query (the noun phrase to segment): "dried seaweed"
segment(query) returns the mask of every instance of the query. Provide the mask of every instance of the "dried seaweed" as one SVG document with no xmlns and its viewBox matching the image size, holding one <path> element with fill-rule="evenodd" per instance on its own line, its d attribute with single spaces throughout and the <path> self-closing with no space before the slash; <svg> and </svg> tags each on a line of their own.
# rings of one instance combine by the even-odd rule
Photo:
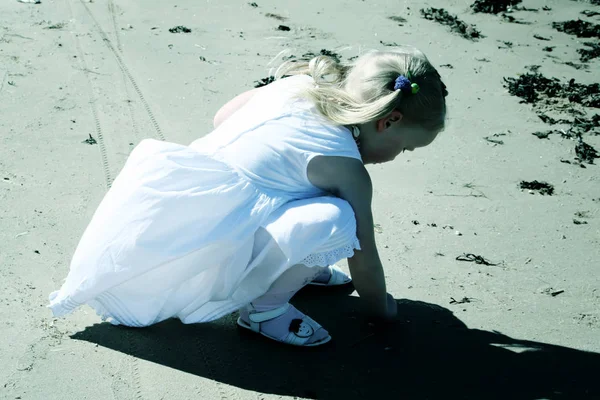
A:
<svg viewBox="0 0 600 400">
<path fill-rule="evenodd" d="M 489 266 L 496 266 L 500 265 L 497 263 L 493 263 L 481 256 L 470 253 L 466 253 L 456 257 L 456 260 L 460 261 L 473 262 L 476 264 L 484 265 Z"/>
<path fill-rule="evenodd" d="M 287 18 L 279 15 L 277 14 L 271 13 L 267 13 L 266 12 L 265 17 L 270 18 L 277 19 L 275 20 L 283 21 L 287 20 Z"/>
<path fill-rule="evenodd" d="M 563 84 L 556 78 L 551 79 L 544 76 L 540 73 L 527 73 L 515 78 L 504 78 L 505 85 L 508 89 L 510 94 L 520 97 L 526 103 L 534 103 L 538 101 L 542 98 L 564 98 L 572 102 L 588 107 L 600 108 L 600 84 L 596 83 L 587 85 L 578 83 L 572 78 L 568 83 Z"/>
<path fill-rule="evenodd" d="M 97 142 L 95 138 L 93 138 L 91 134 L 89 134 L 89 138 L 81 142 L 86 144 L 93 145 L 97 144 Z"/>
<path fill-rule="evenodd" d="M 400 16 L 391 16 L 387 18 L 389 19 L 396 22 L 401 23 L 406 23 L 407 21 L 406 19 Z"/>
<path fill-rule="evenodd" d="M 191 29 L 184 26 L 177 26 L 172 28 L 171 29 L 170 27 L 169 32 L 174 33 L 189 33 L 192 31 Z"/>
<path fill-rule="evenodd" d="M 476 40 L 484 37 L 474 25 L 465 23 L 464 21 L 459 20 L 457 16 L 452 15 L 442 8 L 429 8 L 425 9 L 421 9 L 420 11 L 423 18 L 437 22 L 443 25 L 449 26 L 452 32 L 454 32 L 467 39 L 472 40 Z"/>
<path fill-rule="evenodd" d="M 600 153 L 590 145 L 584 142 L 580 137 L 575 149 L 575 152 L 579 160 L 580 160 L 589 164 L 594 164 L 594 158 L 600 158 Z"/>
<path fill-rule="evenodd" d="M 265 86 L 275 81 L 275 79 L 273 76 L 269 76 L 267 77 L 262 79 L 258 81 L 255 81 L 255 83 L 254 87 L 257 88 Z"/>
<path fill-rule="evenodd" d="M 508 14 L 504 13 L 502 14 L 501 15 L 502 19 L 506 21 L 506 22 L 525 25 L 530 25 L 531 23 L 532 22 L 522 20 Z"/>
<path fill-rule="evenodd" d="M 470 6 L 474 13 L 485 13 L 496 14 L 507 11 L 511 7 L 517 4 L 521 3 L 521 0 L 477 0 Z"/>
<path fill-rule="evenodd" d="M 573 20 L 561 22 L 553 22 L 552 25 L 558 31 L 577 36 L 583 38 L 588 38 L 595 37 L 600 38 L 600 24 L 596 24 L 585 21 L 579 19 L 577 20 Z"/>
<path fill-rule="evenodd" d="M 578 49 L 577 51 L 580 55 L 580 60 L 583 62 L 587 62 L 593 59 L 600 57 L 600 43 L 589 42 L 585 42 L 584 45 L 590 47 L 588 48 Z"/>
<path fill-rule="evenodd" d="M 520 181 L 520 188 L 526 190 L 536 191 L 543 195 L 547 195 L 551 196 L 554 192 L 554 186 L 546 182 L 542 182 L 536 180 L 532 181 Z"/>
</svg>

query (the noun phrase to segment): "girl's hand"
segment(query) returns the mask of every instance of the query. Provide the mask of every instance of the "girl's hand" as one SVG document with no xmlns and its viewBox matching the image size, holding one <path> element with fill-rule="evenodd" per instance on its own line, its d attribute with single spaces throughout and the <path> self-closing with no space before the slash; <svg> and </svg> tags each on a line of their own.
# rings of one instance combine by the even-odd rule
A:
<svg viewBox="0 0 600 400">
<path fill-rule="evenodd" d="M 397 302 L 394 298 L 393 296 L 388 293 L 387 296 L 387 311 L 385 316 L 385 320 L 388 321 L 392 321 L 396 319 L 398 310 L 397 307 Z"/>
<path fill-rule="evenodd" d="M 377 332 L 382 332 L 388 329 L 388 328 L 397 318 L 397 301 L 389 294 L 387 294 L 386 299 L 386 312 L 383 314 L 373 315 L 368 318 L 370 325 Z"/>
</svg>

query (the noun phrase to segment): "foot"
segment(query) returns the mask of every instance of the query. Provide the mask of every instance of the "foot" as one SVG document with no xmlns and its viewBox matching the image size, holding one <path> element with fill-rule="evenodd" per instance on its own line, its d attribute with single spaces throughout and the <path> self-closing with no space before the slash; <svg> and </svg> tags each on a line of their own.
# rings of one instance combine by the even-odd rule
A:
<svg viewBox="0 0 600 400">
<path fill-rule="evenodd" d="M 309 319 L 306 315 L 299 311 L 293 306 L 289 305 L 287 311 L 281 315 L 272 319 L 260 323 L 259 332 L 263 335 L 278 341 L 285 342 L 291 332 L 301 336 L 312 333 L 309 339 L 302 345 L 315 345 L 320 342 L 324 342 L 330 340 L 330 333 L 320 326 L 312 332 L 312 328 L 306 322 L 302 322 L 303 319 Z M 240 310 L 240 320 L 250 327 L 251 323 L 249 316 L 249 307 Z"/>
<path fill-rule="evenodd" d="M 311 283 L 312 285 L 327 286 L 335 286 L 344 285 L 352 281 L 351 277 L 344 273 L 340 268 L 334 265 L 324 268 L 322 273 L 317 276 Z"/>
</svg>

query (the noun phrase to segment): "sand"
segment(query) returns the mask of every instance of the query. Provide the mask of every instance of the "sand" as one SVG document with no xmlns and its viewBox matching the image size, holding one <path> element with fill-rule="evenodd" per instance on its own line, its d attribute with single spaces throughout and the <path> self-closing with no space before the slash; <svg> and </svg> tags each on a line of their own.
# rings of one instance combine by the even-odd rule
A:
<svg viewBox="0 0 600 400">
<path fill-rule="evenodd" d="M 0 322 L 0 399 L 276 399 L 280 398 L 535 399 L 600 398 L 600 182 L 599 166 L 575 161 L 577 140 L 556 132 L 542 140 L 531 133 L 569 127 L 544 123 L 537 114 L 558 107 L 523 104 L 503 86 L 503 77 L 517 78 L 535 64 L 544 76 L 590 84 L 600 80 L 598 58 L 581 67 L 577 50 L 599 38 L 580 38 L 555 30 L 551 23 L 581 18 L 598 25 L 600 17 L 580 14 L 583 10 L 600 11 L 590 1 L 526 0 L 520 6 L 540 9 L 507 14 L 530 24 L 510 23 L 500 15 L 472 14 L 468 1 L 310 1 L 257 0 L 257 8 L 244 1 L 43 0 L 40 5 L 8 1 L 0 2 Z M 101 322 L 91 309 L 83 308 L 65 319 L 54 319 L 46 306 L 48 293 L 58 288 L 67 273 L 70 257 L 89 219 L 133 147 L 145 137 L 187 143 L 211 131 L 213 114 L 226 101 L 268 75 L 270 62 L 284 55 L 331 50 L 345 59 L 392 42 L 418 45 L 438 67 L 450 91 L 448 128 L 431 147 L 404 155 L 390 164 L 369 167 L 376 187 L 374 211 L 379 244 L 391 292 L 400 302 L 399 320 L 383 332 L 374 332 L 356 312 L 357 297 L 348 290 L 305 290 L 294 303 L 324 325 L 335 339 L 329 347 L 309 351 L 280 346 L 235 328 L 234 315 L 211 324 L 188 326 L 172 321 L 141 330 L 114 327 Z M 484 37 L 471 41 L 420 15 L 420 7 L 442 7 L 468 24 L 474 24 Z M 520 189 L 519 182 L 536 180 L 553 184 L 553 196 Z M 583 134 L 584 142 L 600 150 L 598 129 Z M 495 266 L 455 259 L 466 252 L 482 257 Z M 186 26 L 192 32 L 170 33 L 175 26 Z M 598 109 L 584 108 L 590 118 Z M 563 111 L 553 117 L 573 117 Z"/>
</svg>

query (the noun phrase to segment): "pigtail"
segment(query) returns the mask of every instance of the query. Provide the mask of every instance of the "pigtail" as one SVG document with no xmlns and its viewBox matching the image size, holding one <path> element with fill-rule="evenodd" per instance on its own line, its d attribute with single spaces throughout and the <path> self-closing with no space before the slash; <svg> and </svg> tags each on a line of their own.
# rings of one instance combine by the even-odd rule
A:
<svg viewBox="0 0 600 400">
<path fill-rule="evenodd" d="M 332 123 L 339 125 L 358 125 L 384 117 L 396 109 L 401 110 L 407 119 L 429 126 L 438 124 L 445 119 L 445 103 L 444 98 L 447 93 L 437 72 L 422 53 L 413 48 L 408 47 L 384 52 L 376 51 L 368 52 L 352 63 L 344 64 L 329 56 L 320 55 L 309 60 L 290 60 L 283 63 L 275 72 L 275 78 L 280 79 L 286 76 L 302 74 L 311 76 L 315 84 L 301 91 L 298 96 L 307 99 L 313 103 L 318 112 Z M 416 91 L 398 89 L 396 84 L 399 75 L 408 76 L 418 86 Z"/>
</svg>

